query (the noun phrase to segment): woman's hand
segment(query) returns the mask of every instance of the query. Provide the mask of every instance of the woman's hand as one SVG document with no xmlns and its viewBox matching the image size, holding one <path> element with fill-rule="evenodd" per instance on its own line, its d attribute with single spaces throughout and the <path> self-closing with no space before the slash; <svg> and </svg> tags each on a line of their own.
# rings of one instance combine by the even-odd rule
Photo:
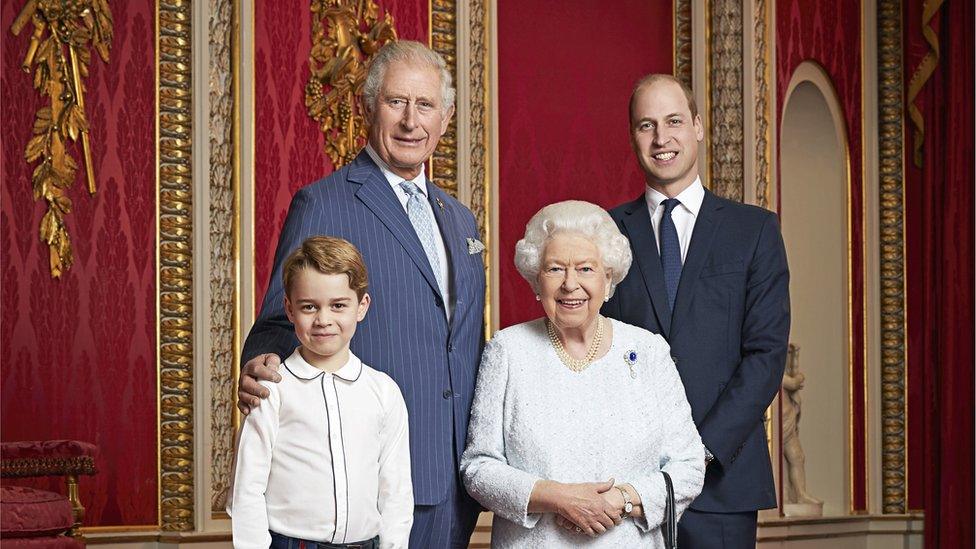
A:
<svg viewBox="0 0 976 549">
<path fill-rule="evenodd" d="M 631 497 L 631 501 L 633 506 L 629 516 L 638 518 L 643 516 L 639 495 L 630 484 L 614 485 L 614 489 L 605 491 L 601 494 L 607 502 L 616 512 L 614 524 L 618 525 L 624 521 L 623 510 L 625 501 L 620 490 L 626 490 Z M 555 521 L 558 526 L 562 527 L 571 532 L 575 532 L 578 525 L 563 515 L 557 515 Z"/>
<path fill-rule="evenodd" d="M 622 515 L 625 502 L 623 496 L 618 488 L 615 487 L 602 494 L 604 498 L 612 508 L 617 510 Z"/>
<path fill-rule="evenodd" d="M 570 529 L 578 533 L 584 533 L 590 536 L 600 535 L 621 521 L 620 509 L 610 504 L 605 496 L 609 490 L 613 490 L 614 481 L 611 479 L 601 483 L 560 483 L 552 481 L 541 481 L 537 483 L 530 500 L 529 512 L 552 512 L 558 514 L 557 523 L 560 517 L 571 523 Z"/>
</svg>

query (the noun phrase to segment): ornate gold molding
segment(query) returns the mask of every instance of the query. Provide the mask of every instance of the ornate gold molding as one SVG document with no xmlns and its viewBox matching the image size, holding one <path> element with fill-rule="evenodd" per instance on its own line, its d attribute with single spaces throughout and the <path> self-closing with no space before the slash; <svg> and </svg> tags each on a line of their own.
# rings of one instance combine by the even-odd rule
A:
<svg viewBox="0 0 976 549">
<path fill-rule="evenodd" d="M 310 76 L 305 88 L 305 103 L 308 113 L 319 125 L 321 131 L 325 134 L 324 149 L 335 167 L 351 162 L 366 143 L 366 129 L 363 108 L 360 101 L 366 76 L 366 66 L 370 57 L 386 42 L 397 38 L 392 15 L 388 12 L 379 18 L 379 9 L 373 0 L 311 0 L 312 45 L 309 57 Z"/>
<path fill-rule="evenodd" d="M 470 57 L 468 66 L 470 93 L 469 107 L 470 141 L 469 145 L 471 200 L 469 206 L 475 217 L 481 237 L 487 249 L 484 255 L 485 281 L 486 279 L 484 320 L 486 340 L 491 336 L 491 274 L 493 258 L 491 254 L 491 192 L 489 176 L 490 155 L 489 150 L 490 104 L 489 45 L 490 41 L 488 14 L 484 0 L 470 0 L 469 45 Z"/>
<path fill-rule="evenodd" d="M 432 49 L 443 56 L 451 72 L 454 83 L 457 87 L 456 6 L 455 0 L 432 0 L 430 6 L 430 33 Z M 441 139 L 432 157 L 431 177 L 437 185 L 456 198 L 458 194 L 457 169 L 457 116 L 453 117 L 447 130 Z"/>
<path fill-rule="evenodd" d="M 237 40 L 234 35 L 238 16 L 238 3 L 231 0 L 210 0 L 209 41 L 209 94 L 210 162 L 209 185 L 210 285 L 210 342 L 209 379 L 211 400 L 210 427 L 211 443 L 210 458 L 210 510 L 221 514 L 224 510 L 234 456 L 235 408 L 234 385 L 239 343 L 238 294 L 237 266 L 238 262 L 239 173 L 237 163 L 237 76 L 238 65 L 234 62 Z"/>
<path fill-rule="evenodd" d="M 740 0 L 709 0 L 708 5 L 708 74 L 709 90 L 707 95 L 709 118 L 709 176 L 706 183 L 716 194 L 741 202 L 743 198 L 744 167 L 743 162 L 744 146 L 743 109 L 743 6 Z"/>
<path fill-rule="evenodd" d="M 674 19 L 673 24 L 674 58 L 673 75 L 691 88 L 693 80 L 692 73 L 693 66 L 692 61 L 692 23 L 691 0 L 673 0 Z"/>
<path fill-rule="evenodd" d="M 770 4 L 765 0 L 754 0 L 754 63 L 755 71 L 754 94 L 755 116 L 755 191 L 756 203 L 761 207 L 770 208 L 771 167 L 770 162 L 772 151 L 771 126 L 770 122 L 772 95 L 770 85 L 771 80 L 770 73 L 771 68 L 769 53 L 772 41 L 768 40 L 770 23 Z"/>
<path fill-rule="evenodd" d="M 157 4 L 157 54 L 158 88 L 157 92 L 158 202 L 158 339 L 160 410 L 160 529 L 170 531 L 190 531 L 194 527 L 193 426 L 193 286 L 192 255 L 193 249 L 191 147 L 192 115 L 191 60 L 191 2 L 187 0 L 160 0 Z"/>
<path fill-rule="evenodd" d="M 77 0 L 71 3 L 47 0 L 28 0 L 11 26 L 12 33 L 18 36 L 29 20 L 34 28 L 22 68 L 27 74 L 35 65 L 33 85 L 42 95 L 50 98 L 50 105 L 39 109 L 36 114 L 32 137 L 25 148 L 25 160 L 29 163 L 41 160 L 31 175 L 34 199 L 43 197 L 47 203 L 47 210 L 41 220 L 39 229 L 40 239 L 49 247 L 49 265 L 52 277 L 58 278 L 73 264 L 73 254 L 64 216 L 71 211 L 72 204 L 65 192 L 74 182 L 78 164 L 67 149 L 68 141 L 81 140 L 89 194 L 96 192 L 89 137 L 89 124 L 85 109 L 83 77 L 87 77 L 91 54 L 87 46 L 93 46 L 104 62 L 108 64 L 112 38 L 112 15 L 106 0 Z"/>
<path fill-rule="evenodd" d="M 489 114 L 488 109 L 489 79 L 488 30 L 486 9 L 484 0 L 473 0 L 470 4 L 470 34 L 469 38 L 470 60 L 468 68 L 470 93 L 469 107 L 470 141 L 470 168 L 471 202 L 469 206 L 475 217 L 483 241 L 489 249 L 489 218 L 490 190 L 488 184 L 488 126 Z"/>
<path fill-rule="evenodd" d="M 904 513 L 906 509 L 906 417 L 906 337 L 904 248 L 903 140 L 902 18 L 900 2 L 894 0 L 879 0 L 878 5 L 878 53 L 880 212 L 881 367 L 882 433 L 882 504 L 884 513 Z"/>
</svg>

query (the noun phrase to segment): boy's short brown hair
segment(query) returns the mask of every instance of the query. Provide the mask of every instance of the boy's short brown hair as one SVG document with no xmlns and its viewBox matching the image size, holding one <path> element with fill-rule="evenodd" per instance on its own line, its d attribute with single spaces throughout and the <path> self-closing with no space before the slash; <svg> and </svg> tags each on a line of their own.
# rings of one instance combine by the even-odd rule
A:
<svg viewBox="0 0 976 549">
<path fill-rule="evenodd" d="M 367 291 L 368 285 L 367 271 L 363 257 L 357 248 L 350 242 L 341 238 L 321 235 L 307 238 L 286 260 L 283 267 L 283 282 L 286 296 L 290 296 L 291 286 L 296 275 L 306 269 L 314 269 L 321 273 L 330 275 L 347 274 L 349 281 L 349 285 L 356 293 L 360 301 Z"/>
</svg>

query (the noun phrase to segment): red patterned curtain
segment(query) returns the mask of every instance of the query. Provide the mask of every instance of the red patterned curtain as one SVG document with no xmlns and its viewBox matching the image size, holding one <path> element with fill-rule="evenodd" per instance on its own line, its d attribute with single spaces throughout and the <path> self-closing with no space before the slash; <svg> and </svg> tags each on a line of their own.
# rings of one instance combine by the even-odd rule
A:
<svg viewBox="0 0 976 549">
<path fill-rule="evenodd" d="M 909 262 L 915 262 L 920 279 L 909 280 L 909 291 L 917 301 L 918 320 L 908 320 L 919 348 L 912 355 L 921 361 L 921 379 L 909 381 L 921 385 L 922 405 L 923 443 L 925 542 L 927 548 L 974 547 L 974 481 L 972 457 L 974 426 L 973 392 L 974 380 L 974 211 L 974 109 L 973 4 L 971 0 L 911 0 L 905 4 L 905 59 L 910 118 L 906 118 L 906 207 L 909 211 L 909 231 L 914 233 L 915 249 L 909 249 Z"/>
</svg>

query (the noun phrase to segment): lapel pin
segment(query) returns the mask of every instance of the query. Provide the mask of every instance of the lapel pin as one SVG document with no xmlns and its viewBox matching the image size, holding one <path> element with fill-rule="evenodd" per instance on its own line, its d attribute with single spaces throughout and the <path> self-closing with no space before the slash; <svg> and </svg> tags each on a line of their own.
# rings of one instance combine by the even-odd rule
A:
<svg viewBox="0 0 976 549">
<path fill-rule="evenodd" d="M 440 209 L 443 211 L 445 207 L 443 201 L 439 198 L 437 198 L 436 201 Z"/>
</svg>

